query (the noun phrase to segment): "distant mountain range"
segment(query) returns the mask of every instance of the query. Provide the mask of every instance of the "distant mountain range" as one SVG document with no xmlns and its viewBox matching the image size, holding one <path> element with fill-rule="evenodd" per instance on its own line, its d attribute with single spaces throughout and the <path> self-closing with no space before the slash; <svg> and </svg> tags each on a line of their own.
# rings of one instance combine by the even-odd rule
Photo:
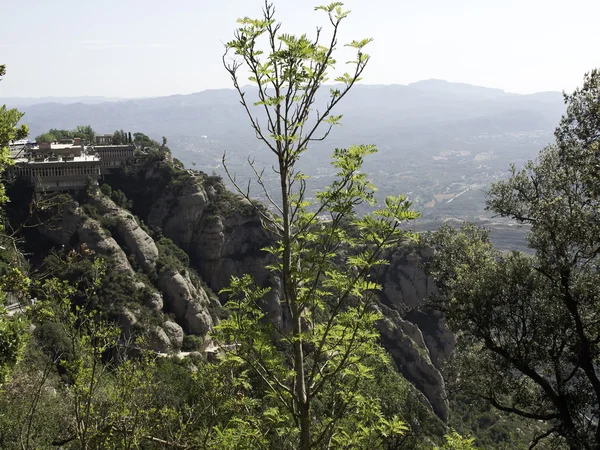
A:
<svg viewBox="0 0 600 450">
<path fill-rule="evenodd" d="M 334 148 L 364 143 L 376 144 L 381 151 L 365 163 L 365 170 L 371 173 L 382 194 L 407 193 L 426 217 L 432 220 L 484 218 L 484 189 L 494 180 L 506 175 L 510 162 L 519 165 L 532 158 L 553 139 L 553 131 L 565 109 L 560 92 L 544 92 L 527 95 L 510 94 L 501 90 L 439 80 L 426 80 L 406 85 L 357 85 L 340 103 L 336 113 L 343 113 L 342 126 L 334 129 L 326 142 L 316 143 L 312 156 L 304 159 L 303 168 L 314 177 L 310 188 L 321 187 L 330 182 L 332 173 L 328 157 Z M 235 90 L 219 89 L 185 95 L 117 101 L 95 97 L 80 97 L 76 103 L 39 98 L 37 105 L 27 99 L 4 99 L 8 106 L 17 106 L 25 113 L 24 122 L 29 125 L 33 137 L 51 128 L 72 128 L 79 124 L 88 124 L 102 134 L 121 129 L 132 132 L 141 131 L 157 139 L 166 136 L 175 156 L 188 165 L 195 163 L 197 169 L 222 173 L 221 156 L 227 151 L 230 168 L 242 178 L 250 177 L 246 158 L 252 157 L 258 165 L 270 168 L 273 162 L 270 153 L 255 139 Z M 326 97 L 317 100 L 315 110 L 325 103 Z M 249 99 L 256 94 L 248 88 Z M 256 108 L 257 117 L 261 117 L 260 108 Z"/>
<path fill-rule="evenodd" d="M 83 96 L 81 97 L 40 97 L 36 98 L 22 97 L 6 97 L 0 100 L 2 104 L 6 103 L 8 105 L 15 107 L 29 106 L 38 104 L 49 103 L 70 104 L 77 103 L 94 104 L 106 102 L 122 101 L 124 99 L 116 97 L 90 96 Z"/>
</svg>

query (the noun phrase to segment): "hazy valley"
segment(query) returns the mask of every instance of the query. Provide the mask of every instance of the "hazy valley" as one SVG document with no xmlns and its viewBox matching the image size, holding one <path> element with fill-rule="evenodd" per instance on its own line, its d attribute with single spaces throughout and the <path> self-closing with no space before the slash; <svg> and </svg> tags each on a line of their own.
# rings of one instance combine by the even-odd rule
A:
<svg viewBox="0 0 600 450">
<path fill-rule="evenodd" d="M 506 221 L 492 218 L 484 209 L 485 192 L 491 182 L 507 176 L 510 163 L 519 166 L 536 157 L 539 151 L 553 139 L 554 128 L 564 110 L 562 93 L 550 92 L 527 95 L 509 94 L 499 90 L 437 80 L 428 80 L 404 86 L 400 85 L 378 86 L 359 85 L 340 103 L 339 110 L 344 115 L 341 126 L 334 128 L 326 141 L 314 143 L 315 150 L 311 158 L 301 162 L 302 169 L 312 176 L 308 187 L 315 189 L 329 184 L 335 171 L 329 164 L 332 150 L 356 144 L 375 144 L 380 152 L 366 160 L 364 168 L 372 177 L 381 195 L 406 193 L 424 218 L 416 224 L 417 229 L 430 229 L 447 219 L 482 221 L 494 229 L 493 237 L 502 248 L 521 247 L 523 233 Z M 278 177 L 272 172 L 269 150 L 261 146 L 246 123 L 247 119 L 234 90 L 210 90 L 194 94 L 134 100 L 124 100 L 89 104 L 61 99 L 61 103 L 43 103 L 22 107 L 33 137 L 50 128 L 72 128 L 81 123 L 91 124 L 94 129 L 110 132 L 118 128 L 128 131 L 151 130 L 149 135 L 158 140 L 165 135 L 174 155 L 188 167 L 225 176 L 221 161 L 225 151 L 230 170 L 244 186 L 252 174 L 247 162 L 254 159 L 257 168 L 265 168 L 265 181 L 273 188 Z M 254 194 L 260 199 L 262 192 L 254 187 Z M 257 117 L 261 117 L 259 108 L 255 108 Z"/>
</svg>

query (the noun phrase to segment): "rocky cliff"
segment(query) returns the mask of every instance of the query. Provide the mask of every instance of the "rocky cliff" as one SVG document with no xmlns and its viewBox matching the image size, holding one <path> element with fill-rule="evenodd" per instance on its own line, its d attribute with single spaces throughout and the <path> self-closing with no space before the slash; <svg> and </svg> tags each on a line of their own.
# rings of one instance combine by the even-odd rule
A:
<svg viewBox="0 0 600 450">
<path fill-rule="evenodd" d="M 426 396 L 436 414 L 447 421 L 449 408 L 446 396 L 445 384 L 441 372 L 444 364 L 454 348 L 455 338 L 446 327 L 443 317 L 439 312 L 430 310 L 424 307 L 424 300 L 431 294 L 434 287 L 433 283 L 422 270 L 421 265 L 430 255 L 428 251 L 416 245 L 406 245 L 386 254 L 385 257 L 390 265 L 379 267 L 376 277 L 382 288 L 379 297 L 384 318 L 379 327 L 383 344 L 392 356 L 402 374 L 418 388 Z"/>
<path fill-rule="evenodd" d="M 189 254 L 191 263 L 211 289 L 216 292 L 227 286 L 232 275 L 240 276 L 246 273 L 252 275 L 259 285 L 272 287 L 264 306 L 271 320 L 281 323 L 284 319 L 279 301 L 279 283 L 265 267 L 270 257 L 261 249 L 270 243 L 271 237 L 262 227 L 257 213 L 247 201 L 227 191 L 216 177 L 188 173 L 158 192 L 154 192 L 153 200 L 145 212 L 145 220 L 151 228 L 159 229 Z M 411 248 L 398 249 L 386 255 L 390 262 L 378 275 L 383 288 L 380 307 L 385 317 L 379 327 L 384 345 L 405 377 L 411 381 L 425 396 L 438 416 L 446 421 L 448 415 L 448 406 L 441 369 L 453 346 L 453 337 L 447 330 L 441 317 L 430 311 L 422 310 L 423 301 L 429 294 L 432 284 L 419 267 L 419 263 L 425 255 L 423 250 Z M 156 166 L 141 168 L 137 173 L 137 185 L 160 185 L 165 172 Z"/>
<path fill-rule="evenodd" d="M 228 285 L 231 276 L 251 275 L 259 285 L 272 288 L 263 306 L 272 321 L 285 324 L 279 297 L 279 280 L 266 269 L 270 256 L 261 250 L 271 242 L 271 237 L 262 227 L 257 212 L 248 202 L 226 190 L 219 178 L 196 172 L 177 169 L 168 161 L 142 160 L 105 180 L 116 189 L 121 189 L 134 203 L 131 211 L 118 206 L 99 191 L 78 202 L 74 200 L 61 210 L 58 226 L 43 231 L 57 245 L 85 244 L 92 250 L 108 258 L 114 269 L 126 275 L 136 287 L 140 302 L 121 305 L 119 320 L 125 334 L 143 330 L 148 336 L 148 341 L 155 350 L 163 352 L 181 349 L 184 334 L 195 334 L 204 338 L 207 346 L 210 329 L 218 322 L 221 303 L 215 294 Z M 386 254 L 390 264 L 378 272 L 378 281 L 383 287 L 379 307 L 385 318 L 379 324 L 382 342 L 403 375 L 421 391 L 437 415 L 445 421 L 449 415 L 441 369 L 453 346 L 453 336 L 447 331 L 442 317 L 422 308 L 424 299 L 431 291 L 431 282 L 419 268 L 419 262 L 428 256 L 424 250 L 407 246 Z M 172 256 L 172 251 L 185 251 L 184 262 Z M 167 247 L 162 236 L 171 240 L 179 249 Z"/>
<path fill-rule="evenodd" d="M 52 227 L 40 227 L 39 231 L 59 246 L 83 246 L 104 257 L 109 265 L 109 271 L 115 271 L 126 277 L 140 296 L 128 304 L 120 305 L 118 321 L 126 336 L 134 332 L 146 334 L 149 345 L 158 352 L 166 352 L 181 349 L 184 333 L 198 335 L 204 338 L 214 325 L 211 309 L 215 302 L 220 306 L 212 293 L 207 293 L 195 275 L 184 268 L 178 271 L 167 265 L 159 268 L 161 256 L 159 247 L 152 237 L 144 230 L 129 211 L 116 205 L 112 200 L 98 192 L 86 197 L 82 204 L 74 200 L 63 205 Z M 166 314 L 172 314 L 175 320 L 170 320 Z M 135 271 L 132 264 L 139 268 Z"/>
</svg>

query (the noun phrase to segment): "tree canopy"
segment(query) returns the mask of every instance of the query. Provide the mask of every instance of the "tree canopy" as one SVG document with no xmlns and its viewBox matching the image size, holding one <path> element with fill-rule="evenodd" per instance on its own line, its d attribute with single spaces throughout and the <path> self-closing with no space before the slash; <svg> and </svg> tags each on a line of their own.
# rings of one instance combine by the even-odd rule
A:
<svg viewBox="0 0 600 450">
<path fill-rule="evenodd" d="M 436 251 L 428 267 L 440 290 L 431 303 L 445 312 L 449 326 L 459 335 L 459 350 L 455 366 L 464 388 L 487 400 L 497 408 L 546 423 L 548 427 L 533 441 L 532 446 L 546 438 L 563 440 L 571 449 L 600 449 L 600 379 L 597 371 L 600 354 L 600 216 L 598 164 L 600 152 L 600 72 L 595 70 L 585 76 L 583 86 L 565 97 L 567 111 L 556 131 L 556 143 L 545 148 L 536 159 L 519 170 L 512 166 L 510 179 L 495 183 L 489 191 L 488 208 L 496 214 L 532 226 L 527 241 L 532 254 L 514 252 L 505 254 L 493 249 L 486 231 L 468 224 L 457 230 L 447 226 L 432 235 L 429 241 Z"/>
<path fill-rule="evenodd" d="M 40 135 L 35 138 L 37 143 L 44 142 L 54 142 L 66 139 L 81 138 L 84 144 L 94 144 L 96 134 L 90 125 L 77 125 L 74 130 L 58 129 L 51 129 L 47 132 Z"/>
</svg>

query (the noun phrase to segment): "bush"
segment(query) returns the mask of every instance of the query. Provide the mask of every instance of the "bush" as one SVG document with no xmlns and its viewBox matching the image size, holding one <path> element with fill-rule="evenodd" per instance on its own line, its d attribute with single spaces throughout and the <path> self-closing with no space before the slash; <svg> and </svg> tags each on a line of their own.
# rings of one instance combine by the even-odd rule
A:
<svg viewBox="0 0 600 450">
<path fill-rule="evenodd" d="M 115 203 L 117 205 L 123 208 L 131 208 L 133 205 L 132 201 L 128 200 L 124 192 L 120 190 L 114 190 L 110 196 L 111 198 Z"/>
<path fill-rule="evenodd" d="M 100 188 L 101 192 L 106 196 L 110 198 L 111 197 L 113 192 L 111 187 L 109 184 L 105 183 L 100 186 Z"/>
<path fill-rule="evenodd" d="M 164 267 L 168 267 L 176 271 L 181 271 L 187 268 L 190 263 L 189 256 L 170 239 L 164 237 L 155 242 L 159 251 L 159 259 L 156 267 L 160 270 Z"/>
<path fill-rule="evenodd" d="M 200 351 L 202 348 L 204 343 L 202 337 L 194 335 L 185 335 L 183 339 L 182 350 L 187 352 L 194 351 Z"/>
</svg>

